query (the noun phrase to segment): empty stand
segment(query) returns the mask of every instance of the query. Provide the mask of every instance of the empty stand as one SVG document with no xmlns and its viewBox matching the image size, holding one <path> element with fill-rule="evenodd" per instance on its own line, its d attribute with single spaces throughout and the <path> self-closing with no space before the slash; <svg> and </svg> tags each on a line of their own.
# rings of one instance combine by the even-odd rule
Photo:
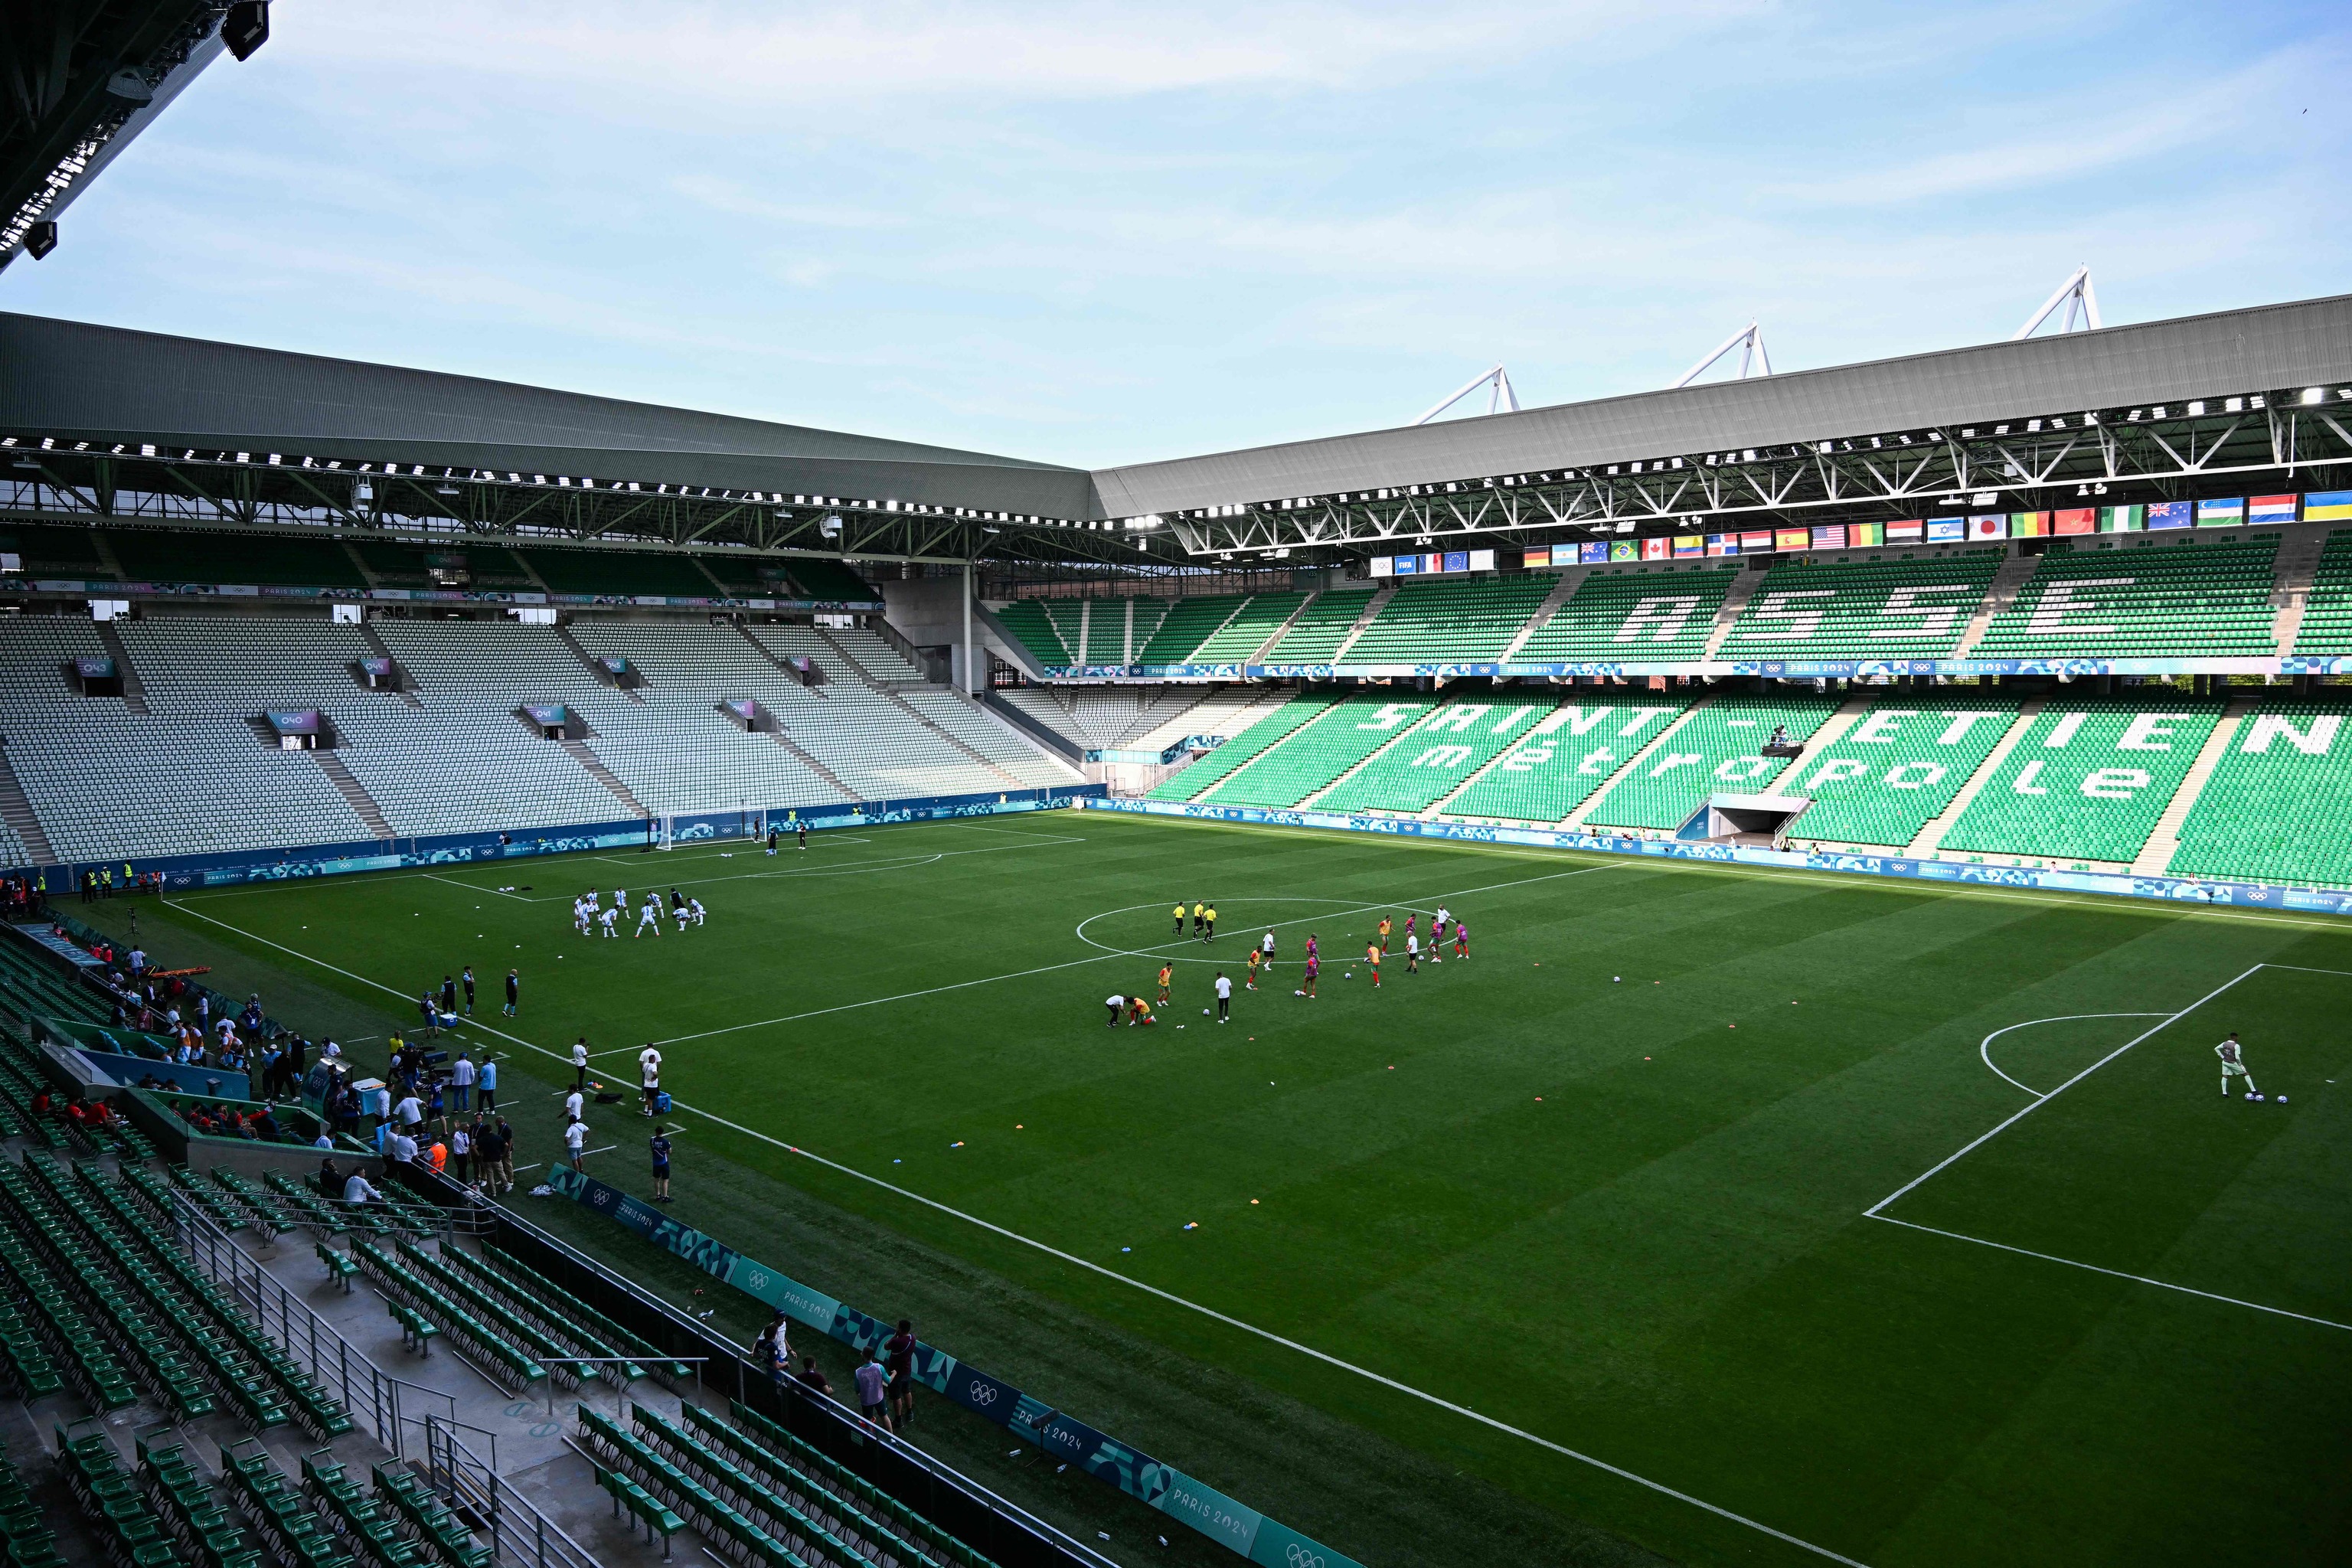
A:
<svg viewBox="0 0 2352 1568">
<path fill-rule="evenodd" d="M 1224 627 L 1247 602 L 1247 595 L 1211 595 L 1174 599 L 1154 627 L 1148 641 L 1141 643 L 1133 662 L 1149 666 L 1178 665 L 1192 661 L 1196 648 Z"/>
<path fill-rule="evenodd" d="M 1941 841 L 1943 852 L 2128 864 L 2136 858 L 2190 767 L 2221 711 L 2220 704 L 2162 689 L 2116 699 L 2052 697 Z"/>
<path fill-rule="evenodd" d="M 2297 632 L 2292 643 L 2292 653 L 2317 657 L 2352 655 L 2352 530 L 2338 530 L 2329 533 L 2315 571 Z"/>
<path fill-rule="evenodd" d="M 1416 814 L 1450 795 L 1488 761 L 1509 746 L 1558 706 L 1556 695 L 1500 692 L 1488 696 L 1466 696 L 1450 700 L 1348 774 L 1306 803 L 1317 810 L 1376 811 Z"/>
<path fill-rule="evenodd" d="M 1339 702 L 1256 755 L 1199 797 L 1215 805 L 1295 807 L 1383 747 L 1396 741 L 1435 705 L 1433 698 L 1392 700 L 1381 696 L 1351 696 Z"/>
<path fill-rule="evenodd" d="M 1010 602 L 994 611 L 1000 624 L 1027 649 L 1042 666 L 1067 667 L 1079 662 L 1049 614 L 1045 601 L 1025 599 Z"/>
<path fill-rule="evenodd" d="M 1928 822 L 1941 814 L 2009 731 L 2017 713 L 2016 700 L 1960 689 L 1932 689 L 1882 696 L 1835 740 L 1811 751 L 1780 780 L 1777 793 L 1813 802 L 1789 826 L 1790 836 L 1800 840 L 1896 848 L 1910 845 Z"/>
<path fill-rule="evenodd" d="M 1682 714 L 1689 700 L 1679 694 L 1628 690 L 1581 692 L 1546 713 L 1488 767 L 1444 804 L 1440 815 L 1451 818 L 1548 824 L 1563 822 Z"/>
<path fill-rule="evenodd" d="M 1308 603 L 1265 657 L 1265 662 L 1276 664 L 1328 664 L 1346 642 L 1374 597 L 1374 589 L 1326 590 Z"/>
<path fill-rule="evenodd" d="M 1895 555 L 1823 564 L 1791 562 L 1776 564 L 1765 576 L 1714 655 L 1720 659 L 1858 660 L 1951 657 L 2002 560 L 2000 550 L 1981 550 L 1938 558 Z"/>
<path fill-rule="evenodd" d="M 2055 542 L 2010 605 L 1992 616 L 1974 658 L 2110 658 L 2255 656 L 2273 654 L 2275 615 L 2270 603 L 2279 534 L 2261 533 L 2229 542 L 2168 542 L 2159 536 L 2119 535 L 2089 542 Z"/>
<path fill-rule="evenodd" d="M 2344 763 L 2352 753 L 2352 731 L 2346 725 L 2352 700 L 2328 693 L 2319 700 L 2287 702 L 2251 700 L 2235 723 L 2179 828 L 2178 847 L 2159 869 L 2177 876 L 2282 881 L 2318 887 L 2352 887 L 2352 773 Z"/>
<path fill-rule="evenodd" d="M 1307 596 L 1298 593 L 1273 593 L 1250 595 L 1232 616 L 1188 654 L 1188 662 L 1230 664 L 1251 662 L 1266 641 L 1290 619 Z"/>
<path fill-rule="evenodd" d="M 1796 691 L 1776 694 L 1724 696 L 1698 711 L 1673 734 L 1671 744 L 1658 747 L 1615 782 L 1584 819 L 1594 826 L 1674 829 L 1686 822 L 1712 795 L 1723 794 L 1768 794 L 1790 764 L 1788 760 L 1759 754 L 1776 728 L 1785 728 L 1790 740 L 1802 743 L 1842 705 L 1839 694 Z"/>
<path fill-rule="evenodd" d="M 1213 752 L 1175 773 L 1148 793 L 1147 798 L 1177 801 L 1195 801 L 1225 778 L 1326 710 L 1336 699 L 1327 695 L 1303 695 L 1275 707 Z"/>
<path fill-rule="evenodd" d="M 1601 663 L 1695 661 L 1704 653 L 1716 616 L 1738 573 L 1734 567 L 1683 571 L 1591 573 L 1557 612 L 1519 647 L 1513 658 L 1522 662 Z"/>
<path fill-rule="evenodd" d="M 1399 584 L 1394 594 L 1347 649 L 1347 661 L 1353 664 L 1494 662 L 1513 643 L 1557 582 L 1546 574 L 1520 574 L 1462 581 L 1414 579 Z"/>
</svg>

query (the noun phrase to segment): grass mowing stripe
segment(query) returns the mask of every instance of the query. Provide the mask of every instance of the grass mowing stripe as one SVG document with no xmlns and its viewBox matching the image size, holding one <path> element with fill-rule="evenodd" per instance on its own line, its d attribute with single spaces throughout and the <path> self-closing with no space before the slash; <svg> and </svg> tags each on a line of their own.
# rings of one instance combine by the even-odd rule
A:
<svg viewBox="0 0 2352 1568">
<path fill-rule="evenodd" d="M 1918 1231 L 2165 1289 L 2352 1333 L 2349 1324 L 2097 1265 L 1873 1213 L 1865 1217 Z"/>
<path fill-rule="evenodd" d="M 1865 1210 L 1864 1217 L 1879 1218 L 1880 1211 L 2089 1076 L 2193 1011 L 2266 967 L 2259 962 L 2215 989 L 2083 1069 L 2051 1091 L 2030 1103 Z"/>
<path fill-rule="evenodd" d="M 1639 1474 L 1194 1301 L 858 1170 L 683 1102 L 673 1100 L 674 1110 L 695 1114 L 725 1128 L 833 1170 L 1150 1296 L 1650 1490 L 1849 1568 L 1869 1568 L 1859 1561 Z M 176 903 L 185 912 L 252 941 L 390 994 L 405 996 L 402 991 Z M 477 1021 L 473 1027 L 569 1066 L 570 1058 Z"/>
</svg>

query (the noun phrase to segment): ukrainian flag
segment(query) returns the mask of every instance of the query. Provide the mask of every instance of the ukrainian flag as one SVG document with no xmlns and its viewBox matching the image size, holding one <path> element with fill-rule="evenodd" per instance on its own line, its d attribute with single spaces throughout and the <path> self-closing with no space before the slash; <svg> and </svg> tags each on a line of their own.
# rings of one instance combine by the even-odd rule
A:
<svg viewBox="0 0 2352 1568">
<path fill-rule="evenodd" d="M 2331 492 L 2307 492 L 2303 499 L 2303 516 L 2305 522 L 2328 521 L 2352 521 L 2352 490 Z"/>
</svg>

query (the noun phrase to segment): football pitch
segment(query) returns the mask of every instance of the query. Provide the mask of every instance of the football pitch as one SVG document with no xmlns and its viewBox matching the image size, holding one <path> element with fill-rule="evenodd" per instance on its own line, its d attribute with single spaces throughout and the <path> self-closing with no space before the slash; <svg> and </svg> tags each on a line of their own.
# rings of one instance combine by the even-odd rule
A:
<svg viewBox="0 0 2352 1568">
<path fill-rule="evenodd" d="M 2352 1549 L 2352 922 L 2299 916 L 1066 811 L 823 834 L 773 858 L 738 843 L 199 891 L 149 916 L 204 936 L 394 1013 L 469 962 L 483 994 L 470 1031 L 550 1082 L 577 1034 L 622 1084 L 645 1042 L 659 1042 L 678 1113 L 682 1192 L 705 1149 L 1158 1345 L 1671 1558 L 1702 1563 L 2341 1563 Z M 1269 1477 L 1072 1404 L 1072 1410 L 1370 1563 L 1447 1560 L 1444 1542 L 1370 1539 L 1314 1508 L 1311 1479 Z M 570 904 L 589 885 L 698 895 L 709 924 L 640 939 L 579 938 Z M 592 1112 L 592 1173 L 642 1189 L 645 1124 L 626 1104 Z M 1402 922 L 1444 905 L 1468 921 L 1470 955 L 1404 973 Z M 1173 961 L 1173 998 L 1152 1027 L 1106 1026 L 1106 995 L 1157 991 L 1161 962 Z M 2213 1044 L 2234 1029 L 2264 1101 L 2224 1093 Z M 528 1161 L 557 1148 L 553 1110 L 519 1113 Z M 1171 929 L 1177 900 L 1218 908 L 1213 943 Z M 1361 953 L 1384 912 L 1398 924 L 1377 992 Z M 1273 929 L 1274 975 L 1244 990 L 1246 949 Z M 1295 995 L 1310 932 L 1324 959 L 1317 998 Z M 858 1279 L 810 1279 L 849 1301 L 888 1311 Z M 1235 982 L 1231 1024 L 1207 1016 L 1218 971 Z M 521 971 L 520 1016 L 498 1016 L 500 977 Z"/>
</svg>

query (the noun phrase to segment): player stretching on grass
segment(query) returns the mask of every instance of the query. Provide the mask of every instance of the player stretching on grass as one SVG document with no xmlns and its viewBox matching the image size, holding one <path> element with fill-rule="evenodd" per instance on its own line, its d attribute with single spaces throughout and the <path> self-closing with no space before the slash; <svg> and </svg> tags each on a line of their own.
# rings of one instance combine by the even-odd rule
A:
<svg viewBox="0 0 2352 1568">
<path fill-rule="evenodd" d="M 1257 949 L 1254 948 L 1248 952 L 1245 982 L 1246 989 L 1255 992 L 1257 988 L 1257 978 L 1261 963 L 1261 954 Z"/>
<path fill-rule="evenodd" d="M 1378 989 L 1381 985 L 1380 963 L 1382 951 L 1378 943 L 1368 943 L 1366 953 L 1366 960 L 1370 969 L 1373 988 Z"/>
<path fill-rule="evenodd" d="M 1141 994 L 1138 994 L 1129 999 L 1129 1026 L 1133 1026 L 1139 1024 L 1148 1026 L 1156 1025 L 1156 1020 L 1150 1004 Z"/>
<path fill-rule="evenodd" d="M 2214 1049 L 2221 1063 L 2221 1093 L 2226 1100 L 2231 1090 L 2231 1080 L 2234 1078 L 2244 1079 L 2246 1099 L 2260 1100 L 2260 1095 L 2242 1059 L 2242 1050 L 2236 1033 L 2232 1032 Z"/>
</svg>

